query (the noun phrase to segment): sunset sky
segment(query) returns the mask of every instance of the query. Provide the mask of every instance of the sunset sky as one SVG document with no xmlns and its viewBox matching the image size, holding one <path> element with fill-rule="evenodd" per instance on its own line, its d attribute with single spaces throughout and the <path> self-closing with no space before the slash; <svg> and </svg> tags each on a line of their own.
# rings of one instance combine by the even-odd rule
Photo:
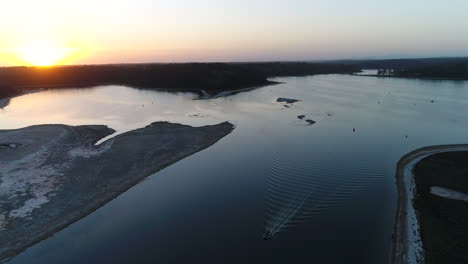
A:
<svg viewBox="0 0 468 264">
<path fill-rule="evenodd" d="M 395 0 L 391 1 L 371 0 L 352 1 L 344 0 L 145 0 L 85 0 L 77 1 L 55 0 L 17 0 L 2 2 L 0 21 L 0 65 L 67 64 L 102 63 L 209 61 L 314 60 L 344 58 L 446 56 L 468 56 L 468 1 L 464 0 Z"/>
</svg>

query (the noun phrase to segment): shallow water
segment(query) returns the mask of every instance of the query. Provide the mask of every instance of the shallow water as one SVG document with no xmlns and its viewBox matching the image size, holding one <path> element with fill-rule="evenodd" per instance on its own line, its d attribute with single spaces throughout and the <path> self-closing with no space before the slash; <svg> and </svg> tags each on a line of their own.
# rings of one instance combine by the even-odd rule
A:
<svg viewBox="0 0 468 264">
<path fill-rule="evenodd" d="M 274 79 L 285 83 L 213 100 L 193 100 L 196 96 L 188 93 L 174 94 L 114 86 L 39 92 L 12 99 L 6 107 L 0 110 L 0 124 L 3 129 L 21 127 L 35 124 L 60 123 L 72 125 L 93 124 L 106 124 L 121 133 L 158 121 L 168 121 L 198 126 L 229 121 L 236 125 L 234 132 L 213 146 L 160 171 L 95 212 L 16 257 L 9 263 L 190 263 L 201 261 L 208 263 L 232 262 L 307 263 L 384 263 L 390 258 L 391 236 L 396 205 L 396 192 L 394 174 L 397 160 L 405 153 L 426 145 L 468 143 L 468 82 L 434 81 L 337 75 L 320 76 Z M 276 102 L 277 97 L 295 98 L 302 101 L 289 105 Z M 315 120 L 317 124 L 309 125 L 305 119 Z M 304 114 L 304 121 L 297 117 Z"/>
</svg>

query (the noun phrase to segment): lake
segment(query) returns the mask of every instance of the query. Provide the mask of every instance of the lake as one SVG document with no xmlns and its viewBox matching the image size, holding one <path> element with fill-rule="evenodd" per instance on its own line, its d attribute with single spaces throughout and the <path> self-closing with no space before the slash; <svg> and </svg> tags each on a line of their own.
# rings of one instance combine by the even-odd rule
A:
<svg viewBox="0 0 468 264">
<path fill-rule="evenodd" d="M 0 110 L 1 129 L 12 129 L 37 124 L 59 124 L 76 125 L 105 124 L 121 133 L 145 126 L 154 121 L 167 121 L 197 126 L 213 124 L 229 121 L 236 126 L 235 130 L 212 147 L 189 157 L 151 176 L 93 213 L 15 257 L 8 263 L 227 263 L 386 263 L 390 258 L 396 203 L 395 166 L 401 156 L 417 148 L 431 145 L 468 143 L 468 82 L 365 77 L 346 75 L 320 75 L 308 77 L 273 78 L 281 83 L 226 97 L 207 100 L 194 100 L 196 96 L 189 93 L 171 93 L 136 89 L 120 86 L 104 86 L 82 89 L 48 90 L 11 99 L 8 105 Z M 302 100 L 292 104 L 276 102 L 280 96 Z M 314 120 L 316 124 L 311 125 L 305 120 Z"/>
</svg>

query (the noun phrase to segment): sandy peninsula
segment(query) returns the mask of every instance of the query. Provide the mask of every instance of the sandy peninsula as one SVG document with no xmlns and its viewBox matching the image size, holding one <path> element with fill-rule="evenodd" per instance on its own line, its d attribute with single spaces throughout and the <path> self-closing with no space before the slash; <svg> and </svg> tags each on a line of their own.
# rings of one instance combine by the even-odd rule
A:
<svg viewBox="0 0 468 264">
<path fill-rule="evenodd" d="M 424 256 L 423 247 L 420 235 L 419 216 L 414 207 L 413 201 L 415 193 L 415 185 L 413 173 L 413 169 L 416 164 L 425 158 L 432 155 L 445 152 L 456 151 L 468 151 L 468 144 L 461 144 L 459 145 L 445 145 L 426 147 L 413 151 L 403 156 L 399 161 L 397 165 L 396 177 L 398 192 L 398 202 L 393 235 L 393 247 L 392 264 L 424 263 Z"/>
<path fill-rule="evenodd" d="M 51 235 L 92 212 L 150 175 L 184 158 L 208 147 L 233 131 L 233 125 L 227 122 L 212 126 L 194 127 L 164 122 L 157 122 L 146 127 L 119 135 L 99 145 L 94 145 L 98 140 L 116 132 L 106 126 L 96 125 L 84 126 L 42 125 L 13 130 L 0 130 L 0 262 L 4 262 L 37 242 Z"/>
</svg>

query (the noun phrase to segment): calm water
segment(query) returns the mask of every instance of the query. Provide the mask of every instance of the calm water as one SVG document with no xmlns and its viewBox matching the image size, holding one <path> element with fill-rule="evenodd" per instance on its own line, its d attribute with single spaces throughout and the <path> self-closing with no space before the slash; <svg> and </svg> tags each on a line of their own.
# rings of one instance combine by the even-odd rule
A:
<svg viewBox="0 0 468 264">
<path fill-rule="evenodd" d="M 429 144 L 468 143 L 468 82 L 432 81 L 364 77 L 341 75 L 276 79 L 285 83 L 227 97 L 210 100 L 194 100 L 193 94 L 175 94 L 111 86 L 77 90 L 45 91 L 12 99 L 7 107 L 0 110 L 1 128 L 17 128 L 34 124 L 59 123 L 72 125 L 91 124 L 106 124 L 120 133 L 144 126 L 155 121 L 168 121 L 198 126 L 229 121 L 236 125 L 234 132 L 213 146 L 157 173 L 92 214 L 14 258 L 10 263 L 203 263 L 251 263 L 386 263 L 391 253 L 391 235 L 396 203 L 394 171 L 396 162 L 404 153 Z M 275 101 L 279 96 L 303 100 L 288 107 Z M 312 125 L 296 117 L 301 114 L 318 123 Z M 273 237 L 264 241 L 264 235 Z"/>
</svg>

